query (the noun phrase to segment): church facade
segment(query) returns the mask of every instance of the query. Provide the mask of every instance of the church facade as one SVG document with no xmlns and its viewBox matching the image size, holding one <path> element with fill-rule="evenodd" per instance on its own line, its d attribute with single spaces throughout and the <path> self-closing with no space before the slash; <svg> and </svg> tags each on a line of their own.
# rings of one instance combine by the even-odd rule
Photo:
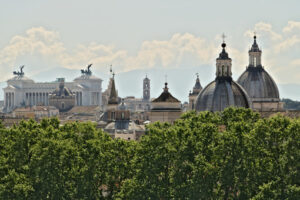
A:
<svg viewBox="0 0 300 200">
<path fill-rule="evenodd" d="M 59 85 L 63 78 L 60 78 L 55 81 L 51 82 L 36 82 L 30 78 L 26 77 L 22 66 L 18 72 L 14 71 L 14 77 L 7 81 L 7 87 L 3 88 L 4 94 L 4 112 L 11 112 L 16 108 L 21 107 L 41 105 L 48 106 L 49 104 L 49 98 L 54 91 L 59 87 Z M 101 106 L 102 102 L 102 80 L 96 76 L 92 75 L 92 71 L 90 69 L 91 65 L 90 64 L 86 70 L 81 70 L 81 76 L 77 77 L 71 82 L 64 82 L 65 86 L 70 89 L 75 96 L 75 106 L 89 106 L 96 105 Z"/>
</svg>

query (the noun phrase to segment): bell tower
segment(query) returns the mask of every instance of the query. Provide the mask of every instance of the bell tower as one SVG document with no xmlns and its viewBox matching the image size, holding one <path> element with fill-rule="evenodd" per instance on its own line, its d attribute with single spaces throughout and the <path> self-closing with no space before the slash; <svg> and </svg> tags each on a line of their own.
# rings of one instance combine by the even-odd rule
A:
<svg viewBox="0 0 300 200">
<path fill-rule="evenodd" d="M 147 74 L 143 81 L 143 101 L 149 101 L 150 99 L 150 80 L 147 76 Z"/>
</svg>

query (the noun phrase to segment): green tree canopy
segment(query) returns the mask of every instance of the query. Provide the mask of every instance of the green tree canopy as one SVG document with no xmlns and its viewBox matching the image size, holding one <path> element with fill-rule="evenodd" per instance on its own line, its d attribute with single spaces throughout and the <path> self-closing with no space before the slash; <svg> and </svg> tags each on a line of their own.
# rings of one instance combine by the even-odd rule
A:
<svg viewBox="0 0 300 200">
<path fill-rule="evenodd" d="M 18 125 L 8 128 L 0 125 L 0 199 L 154 199 L 286 199 L 300 199 L 300 119 L 292 119 L 278 115 L 271 118 L 261 118 L 259 114 L 247 109 L 229 108 L 220 113 L 204 112 L 187 112 L 173 124 L 155 122 L 147 127 L 147 134 L 138 141 L 127 141 L 119 139 L 113 139 L 101 130 L 96 128 L 95 124 L 74 122 L 61 125 L 57 119 L 45 119 L 38 123 L 32 120 L 22 122 Z"/>
</svg>

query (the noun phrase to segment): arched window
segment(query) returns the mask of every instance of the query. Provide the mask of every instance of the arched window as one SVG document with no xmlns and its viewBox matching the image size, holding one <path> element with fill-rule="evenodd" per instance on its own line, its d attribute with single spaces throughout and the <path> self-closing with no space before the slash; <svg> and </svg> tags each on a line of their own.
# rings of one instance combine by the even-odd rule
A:
<svg viewBox="0 0 300 200">
<path fill-rule="evenodd" d="M 125 119 L 125 113 L 123 111 L 121 114 L 121 119 Z"/>
<path fill-rule="evenodd" d="M 225 67 L 226 66 L 222 65 L 222 75 L 225 75 Z"/>
<path fill-rule="evenodd" d="M 62 109 L 66 108 L 65 107 L 65 105 L 63 101 L 61 105 Z"/>
<path fill-rule="evenodd" d="M 254 66 L 258 65 L 257 64 L 257 61 L 255 56 L 254 58 Z"/>
</svg>

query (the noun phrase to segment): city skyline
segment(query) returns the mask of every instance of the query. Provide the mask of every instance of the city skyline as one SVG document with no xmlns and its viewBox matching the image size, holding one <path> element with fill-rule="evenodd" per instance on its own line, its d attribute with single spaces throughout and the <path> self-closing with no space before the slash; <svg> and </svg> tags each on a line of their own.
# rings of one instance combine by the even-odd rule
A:
<svg viewBox="0 0 300 200">
<path fill-rule="evenodd" d="M 23 2 L 12 1 L 2 2 L 0 23 L 3 28 L 0 43 L 0 67 L 2 76 L 0 81 L 5 82 L 19 66 L 25 64 L 25 74 L 37 81 L 53 81 L 54 77 L 48 75 L 56 73 L 58 78 L 64 76 L 70 81 L 79 75 L 79 70 L 89 63 L 93 63 L 93 72 L 104 80 L 103 89 L 105 89 L 108 81 L 108 71 L 111 63 L 117 75 L 116 81 L 120 96 L 134 95 L 138 97 L 142 95 L 142 90 L 136 89 L 131 90 L 124 88 L 125 75 L 128 80 L 125 85 L 141 87 L 143 77 L 147 73 L 151 79 L 151 97 L 158 97 L 163 87 L 165 73 L 168 74 L 168 80 L 173 95 L 185 101 L 195 82 L 195 73 L 199 72 L 201 84 L 205 87 L 215 76 L 215 60 L 220 52 L 221 36 L 223 32 L 227 35 L 226 41 L 229 53 L 233 61 L 233 78 L 237 79 L 248 64 L 248 51 L 251 44 L 254 30 L 258 36 L 258 43 L 262 50 L 262 63 L 278 84 L 281 91 L 281 98 L 291 98 L 300 100 L 300 94 L 294 94 L 295 90 L 289 88 L 299 86 L 300 70 L 299 46 L 300 40 L 300 20 L 297 11 L 298 1 L 290 1 L 289 4 L 278 1 L 272 1 L 272 8 L 268 10 L 268 5 L 271 1 L 254 1 L 247 3 L 229 1 L 225 3 L 216 1 L 208 2 L 189 1 L 184 3 L 179 1 L 149 2 L 132 1 L 132 4 L 116 1 L 107 2 L 101 1 L 71 1 L 65 1 Z M 182 72 L 186 83 L 178 84 L 178 80 L 182 81 Z M 139 79 L 134 78 L 137 74 L 143 74 Z M 67 75 L 68 70 L 73 73 Z M 285 14 L 288 9 L 289 16 Z"/>
</svg>

